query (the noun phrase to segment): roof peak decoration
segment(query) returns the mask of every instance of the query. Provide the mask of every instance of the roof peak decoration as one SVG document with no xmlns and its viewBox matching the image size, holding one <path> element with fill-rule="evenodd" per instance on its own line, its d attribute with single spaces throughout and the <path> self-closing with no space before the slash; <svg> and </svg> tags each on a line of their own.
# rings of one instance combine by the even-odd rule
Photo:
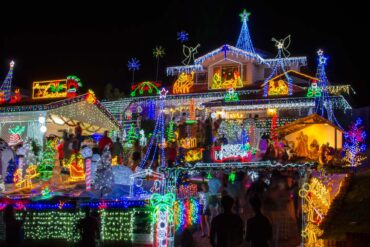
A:
<svg viewBox="0 0 370 247">
<path fill-rule="evenodd" d="M 289 34 L 287 37 L 278 40 L 272 37 L 272 41 L 275 42 L 275 46 L 277 47 L 278 51 L 276 58 L 276 63 L 272 67 L 272 71 L 270 75 L 265 79 L 264 84 L 263 96 L 265 97 L 273 95 L 293 95 L 293 87 L 292 80 L 288 74 L 285 67 L 284 59 L 290 56 L 290 52 L 286 49 L 290 46 L 291 41 L 291 37 Z M 281 69 L 286 78 L 286 82 L 280 79 L 277 83 L 273 80 Z"/>
<path fill-rule="evenodd" d="M 255 52 L 252 41 L 250 36 L 249 29 L 247 23 L 251 14 L 251 13 L 246 11 L 246 9 L 244 9 L 242 13 L 239 15 L 241 18 L 242 25 L 238 40 L 236 46 L 238 48 L 243 50 L 254 54 Z"/>
</svg>

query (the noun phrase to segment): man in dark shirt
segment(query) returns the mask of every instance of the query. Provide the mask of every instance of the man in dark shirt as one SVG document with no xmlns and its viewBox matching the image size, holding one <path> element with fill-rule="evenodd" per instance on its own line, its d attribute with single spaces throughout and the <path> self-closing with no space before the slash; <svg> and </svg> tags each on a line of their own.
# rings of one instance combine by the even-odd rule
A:
<svg viewBox="0 0 370 247">
<path fill-rule="evenodd" d="M 86 207 L 85 209 L 84 207 L 85 214 L 86 216 L 78 222 L 77 229 L 79 230 L 81 237 L 80 246 L 88 246 L 92 247 L 96 246 L 96 239 L 100 239 L 99 230 L 99 224 L 98 220 L 94 217 L 90 215 L 90 208 Z"/>
<path fill-rule="evenodd" d="M 235 247 L 239 246 L 242 242 L 243 238 L 243 222 L 241 218 L 237 215 L 232 213 L 232 207 L 235 199 L 229 196 L 225 196 L 221 198 L 221 203 L 223 207 L 225 213 L 221 213 L 212 220 L 211 227 L 210 242 L 213 247 Z"/>
<path fill-rule="evenodd" d="M 250 199 L 250 203 L 255 213 L 255 216 L 247 220 L 247 234 L 246 238 L 248 242 L 251 242 L 251 247 L 267 247 L 269 246 L 268 242 L 271 241 L 272 237 L 272 227 L 270 222 L 267 217 L 262 214 L 261 211 L 261 202 L 258 196 L 256 195 Z"/>
</svg>

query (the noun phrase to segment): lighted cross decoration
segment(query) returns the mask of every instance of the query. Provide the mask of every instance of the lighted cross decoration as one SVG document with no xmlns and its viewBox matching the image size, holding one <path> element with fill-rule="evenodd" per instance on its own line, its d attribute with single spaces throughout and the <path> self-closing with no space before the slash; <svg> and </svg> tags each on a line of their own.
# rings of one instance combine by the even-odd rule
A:
<svg viewBox="0 0 370 247">
<path fill-rule="evenodd" d="M 168 92 L 169 91 L 164 88 L 162 88 L 160 92 L 160 99 L 165 99 Z"/>
<path fill-rule="evenodd" d="M 224 57 L 226 60 L 227 55 L 227 51 L 229 51 L 229 49 L 228 45 L 225 44 L 222 48 L 221 50 L 224 52 Z"/>
<path fill-rule="evenodd" d="M 248 21 L 249 19 L 249 15 L 250 17 L 251 13 L 246 11 L 246 9 L 242 10 L 244 11 L 239 15 L 241 17 L 241 21 Z"/>
</svg>

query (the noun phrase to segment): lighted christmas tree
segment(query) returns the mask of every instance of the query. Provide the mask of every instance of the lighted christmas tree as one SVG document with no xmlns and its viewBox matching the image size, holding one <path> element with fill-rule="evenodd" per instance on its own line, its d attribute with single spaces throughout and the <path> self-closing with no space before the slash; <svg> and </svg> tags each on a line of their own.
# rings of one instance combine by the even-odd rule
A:
<svg viewBox="0 0 370 247">
<path fill-rule="evenodd" d="M 344 161 L 350 164 L 350 166 L 354 167 L 359 166 L 362 162 L 362 161 L 366 159 L 364 152 L 366 148 L 365 140 L 366 138 L 366 134 L 363 128 L 362 123 L 362 119 L 358 118 L 355 123 L 350 126 L 350 130 L 349 131 L 344 133 L 345 142 L 343 148 L 344 154 L 345 152 Z"/>
<path fill-rule="evenodd" d="M 7 168 L 7 173 L 5 179 L 5 183 L 8 184 L 12 184 L 14 181 L 14 175 L 17 169 L 17 163 L 14 159 L 10 159 Z"/>
<path fill-rule="evenodd" d="M 330 83 L 326 75 L 326 67 L 328 58 L 325 56 L 323 50 L 320 49 L 317 53 L 318 55 L 318 65 L 317 69 L 316 76 L 319 80 L 318 85 L 318 87 L 322 88 L 320 97 L 316 97 L 316 112 L 320 115 L 327 118 L 329 121 L 335 124 L 340 127 L 342 127 L 341 126 L 335 117 L 334 112 L 334 108 L 329 95 L 327 88 Z"/>
<path fill-rule="evenodd" d="M 127 142 L 131 144 L 133 144 L 137 139 L 138 141 L 138 136 L 135 125 L 132 123 L 130 126 L 130 128 L 127 134 Z"/>
<path fill-rule="evenodd" d="M 9 70 L 7 75 L 0 88 L 0 92 L 3 92 L 4 101 L 7 102 L 11 99 L 11 89 L 12 79 L 13 75 L 14 61 L 11 61 Z"/>
<path fill-rule="evenodd" d="M 174 130 L 175 122 L 171 120 L 169 123 L 169 124 L 166 131 L 167 137 L 167 141 L 170 142 L 174 142 L 176 138 L 175 133 L 174 135 Z"/>
<path fill-rule="evenodd" d="M 100 191 L 101 195 L 102 195 L 108 191 L 109 191 L 113 183 L 113 174 L 112 170 L 111 161 L 112 160 L 110 151 L 109 146 L 105 147 L 101 158 L 101 162 L 98 167 L 96 173 L 94 180 L 94 189 L 98 191 Z"/>
<path fill-rule="evenodd" d="M 255 53 L 255 52 L 251 39 L 247 22 L 249 19 L 250 13 L 248 12 L 244 9 L 242 13 L 240 15 L 242 23 L 242 25 L 238 40 L 236 46 L 238 48 L 246 51 L 251 53 Z"/>
<path fill-rule="evenodd" d="M 32 140 L 28 138 L 25 141 L 23 146 L 26 152 L 26 154 L 24 158 L 24 161 L 26 166 L 31 165 L 35 165 L 36 163 L 36 156 L 33 150 L 33 147 Z"/>
<path fill-rule="evenodd" d="M 41 161 L 38 167 L 38 172 L 40 173 L 40 177 L 45 180 L 47 180 L 51 178 L 52 176 L 53 170 L 55 163 L 55 154 L 56 154 L 55 150 L 53 146 L 53 142 L 52 140 L 48 140 L 44 151 L 42 154 L 42 156 Z"/>
</svg>

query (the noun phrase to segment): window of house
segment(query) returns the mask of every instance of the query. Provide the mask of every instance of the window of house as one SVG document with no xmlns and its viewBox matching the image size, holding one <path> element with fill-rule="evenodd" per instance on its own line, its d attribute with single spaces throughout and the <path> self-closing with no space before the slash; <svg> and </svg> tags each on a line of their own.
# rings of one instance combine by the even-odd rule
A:
<svg viewBox="0 0 370 247">
<path fill-rule="evenodd" d="M 213 76 L 211 82 L 211 89 L 225 89 L 233 87 L 234 88 L 239 88 L 243 86 L 240 74 L 240 66 L 236 65 L 231 65 L 233 66 L 215 66 L 213 69 Z"/>
</svg>

